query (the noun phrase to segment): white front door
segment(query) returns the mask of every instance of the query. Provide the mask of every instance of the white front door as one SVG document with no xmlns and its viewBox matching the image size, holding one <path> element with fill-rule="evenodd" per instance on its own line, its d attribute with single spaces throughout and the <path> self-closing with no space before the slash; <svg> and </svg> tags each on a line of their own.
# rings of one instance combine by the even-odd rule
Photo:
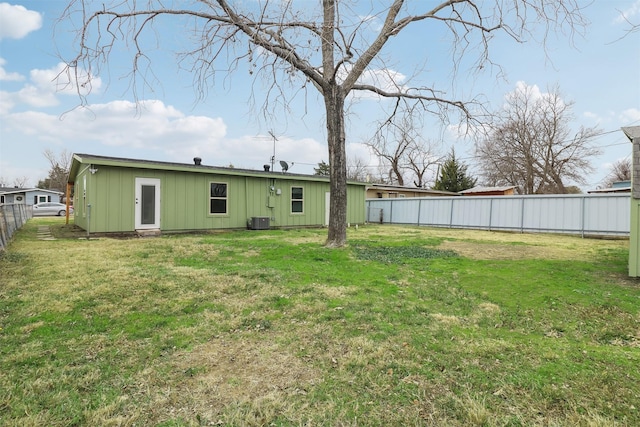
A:
<svg viewBox="0 0 640 427">
<path fill-rule="evenodd" d="M 135 230 L 146 229 L 160 229 L 160 180 L 152 178 L 135 178 Z"/>
<path fill-rule="evenodd" d="M 327 226 L 329 225 L 330 215 L 330 192 L 326 192 L 325 195 L 325 224 L 323 225 Z"/>
</svg>

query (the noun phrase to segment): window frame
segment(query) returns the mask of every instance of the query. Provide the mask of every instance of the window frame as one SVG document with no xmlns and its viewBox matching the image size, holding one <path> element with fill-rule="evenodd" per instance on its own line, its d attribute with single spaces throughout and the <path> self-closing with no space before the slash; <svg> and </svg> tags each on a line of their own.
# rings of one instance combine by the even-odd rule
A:
<svg viewBox="0 0 640 427">
<path fill-rule="evenodd" d="M 304 215 L 304 187 L 299 185 L 292 185 L 290 188 L 290 214 L 295 215 Z M 301 198 L 295 198 L 293 193 L 294 189 L 301 189 Z M 301 211 L 294 211 L 294 203 L 299 203 L 301 207 Z"/>
<path fill-rule="evenodd" d="M 229 183 L 221 181 L 210 181 L 208 187 L 208 215 L 213 216 L 224 216 L 229 214 Z M 225 212 L 212 212 L 212 208 L 211 204 L 212 200 L 224 200 Z M 223 197 L 216 196 L 212 196 L 212 185 L 225 185 L 225 196 Z"/>
</svg>

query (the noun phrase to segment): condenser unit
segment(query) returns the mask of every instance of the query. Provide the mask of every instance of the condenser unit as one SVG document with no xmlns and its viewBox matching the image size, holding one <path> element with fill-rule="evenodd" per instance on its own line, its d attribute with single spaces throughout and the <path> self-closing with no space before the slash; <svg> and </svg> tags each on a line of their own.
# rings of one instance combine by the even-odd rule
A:
<svg viewBox="0 0 640 427">
<path fill-rule="evenodd" d="M 250 228 L 253 230 L 268 230 L 270 227 L 270 218 L 268 217 L 252 217 L 250 223 Z"/>
</svg>

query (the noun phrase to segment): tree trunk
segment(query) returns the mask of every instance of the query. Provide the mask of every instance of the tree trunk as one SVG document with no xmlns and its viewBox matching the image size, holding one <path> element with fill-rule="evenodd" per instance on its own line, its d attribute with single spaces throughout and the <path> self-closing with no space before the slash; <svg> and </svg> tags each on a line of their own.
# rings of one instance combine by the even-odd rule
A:
<svg viewBox="0 0 640 427">
<path fill-rule="evenodd" d="M 345 245 L 346 241 L 347 215 L 347 183 L 345 137 L 344 120 L 344 97 L 343 88 L 338 84 L 330 86 L 330 93 L 324 93 L 326 113 L 327 132 L 330 170 L 330 211 L 328 236 L 325 246 L 330 247 L 341 247 Z"/>
</svg>

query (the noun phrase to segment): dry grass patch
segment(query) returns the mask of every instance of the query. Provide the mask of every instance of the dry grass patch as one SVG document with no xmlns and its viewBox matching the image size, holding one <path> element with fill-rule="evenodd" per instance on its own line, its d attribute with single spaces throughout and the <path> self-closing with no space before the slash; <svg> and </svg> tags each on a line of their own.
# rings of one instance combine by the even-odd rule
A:
<svg viewBox="0 0 640 427">
<path fill-rule="evenodd" d="M 463 319 L 458 316 L 448 315 L 447 315 L 440 313 L 431 313 L 430 316 L 432 318 L 440 324 L 445 325 L 457 325 L 463 323 Z"/>
<path fill-rule="evenodd" d="M 403 237 L 415 241 L 434 239 L 441 240 L 439 249 L 452 250 L 467 258 L 481 260 L 517 260 L 524 259 L 569 260 L 596 260 L 602 252 L 623 250 L 627 250 L 629 243 L 628 239 L 592 239 L 569 235 L 534 233 L 519 233 L 465 229 L 432 228 L 426 227 L 375 226 L 371 225 L 363 228 L 358 231 L 350 230 L 349 238 L 358 238 L 366 233 L 372 238 L 382 239 Z"/>
<path fill-rule="evenodd" d="M 139 411 L 146 414 L 148 422 L 169 419 L 199 420 L 204 425 L 220 423 L 227 425 L 258 425 L 282 415 L 290 419 L 298 418 L 294 406 L 300 396 L 307 394 L 312 387 L 322 381 L 322 373 L 268 339 L 246 336 L 232 339 L 216 338 L 189 351 L 174 353 L 167 361 L 158 361 L 142 373 L 139 381 L 148 391 L 148 400 Z M 157 371 L 167 371 L 164 376 L 156 376 Z M 145 389 L 138 392 L 146 395 Z"/>
<path fill-rule="evenodd" d="M 437 322 L 438 327 L 447 327 L 464 324 L 477 326 L 480 321 L 486 320 L 493 321 L 494 324 L 497 324 L 501 310 L 499 306 L 492 303 L 485 302 L 478 305 L 469 316 L 458 316 L 440 313 L 430 313 L 429 316 Z"/>
<path fill-rule="evenodd" d="M 575 237 L 569 237 L 567 242 L 562 235 L 555 244 L 545 244 L 542 240 L 519 235 L 519 238 L 514 238 L 505 242 L 505 239 L 495 240 L 491 242 L 485 242 L 458 240 L 446 240 L 439 247 L 443 249 L 452 250 L 467 258 L 479 260 L 511 260 L 534 259 L 557 260 L 588 260 L 597 258 L 598 254 L 594 249 L 591 241 L 583 241 Z M 602 250 L 610 249 L 622 249 L 628 247 L 628 241 L 620 240 L 604 241 L 599 246 Z"/>
</svg>

